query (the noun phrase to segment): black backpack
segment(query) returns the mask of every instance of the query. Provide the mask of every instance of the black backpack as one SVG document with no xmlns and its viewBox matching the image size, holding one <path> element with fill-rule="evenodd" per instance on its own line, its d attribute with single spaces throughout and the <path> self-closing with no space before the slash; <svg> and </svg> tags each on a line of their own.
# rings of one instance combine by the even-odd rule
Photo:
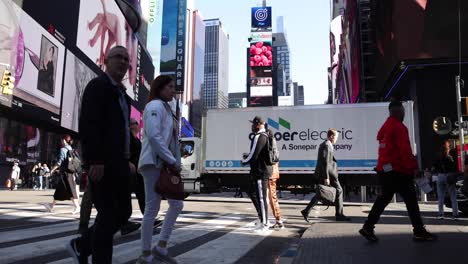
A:
<svg viewBox="0 0 468 264">
<path fill-rule="evenodd" d="M 67 153 L 67 157 L 66 161 L 67 161 L 66 167 L 66 171 L 69 173 L 79 173 L 81 170 L 81 160 L 80 160 L 78 155 L 75 150 L 69 150 Z"/>
<path fill-rule="evenodd" d="M 277 143 L 275 138 L 273 137 L 268 136 L 267 132 L 263 134 L 268 138 L 267 144 L 268 152 L 268 158 L 266 161 L 269 166 L 273 165 L 279 162 L 279 151 L 277 147 Z"/>
</svg>

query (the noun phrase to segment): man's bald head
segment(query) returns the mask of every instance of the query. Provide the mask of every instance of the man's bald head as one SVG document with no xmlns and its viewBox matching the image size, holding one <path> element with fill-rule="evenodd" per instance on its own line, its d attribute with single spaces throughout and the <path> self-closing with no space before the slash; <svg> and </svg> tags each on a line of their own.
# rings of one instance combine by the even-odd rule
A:
<svg viewBox="0 0 468 264">
<path fill-rule="evenodd" d="M 110 49 L 106 56 L 105 63 L 106 67 L 106 71 L 115 81 L 120 82 L 122 81 L 129 67 L 129 56 L 128 52 L 126 48 L 122 46 L 115 46 Z"/>
</svg>

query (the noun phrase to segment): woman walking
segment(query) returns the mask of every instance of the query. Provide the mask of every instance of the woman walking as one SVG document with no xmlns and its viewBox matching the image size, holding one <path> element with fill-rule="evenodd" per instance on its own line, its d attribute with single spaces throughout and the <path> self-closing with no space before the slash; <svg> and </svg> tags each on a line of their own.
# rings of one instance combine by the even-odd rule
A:
<svg viewBox="0 0 468 264">
<path fill-rule="evenodd" d="M 180 173 L 180 153 L 178 141 L 178 128 L 177 119 L 168 103 L 173 100 L 175 93 L 175 88 L 173 80 L 169 76 L 161 75 L 152 82 L 148 103 L 143 113 L 144 127 L 142 141 L 142 150 L 138 168 L 143 177 L 145 189 L 145 209 L 142 224 L 141 234 L 142 246 L 142 254 L 136 262 L 141 264 L 150 263 L 154 260 L 158 260 L 165 263 L 178 263 L 168 255 L 167 245 L 174 225 L 183 207 L 183 201 L 168 199 L 169 207 L 164 219 L 158 243 L 152 250 L 151 247 L 154 220 L 160 210 L 161 195 L 156 192 L 155 188 L 161 173 L 163 166 L 165 166 L 173 173 Z"/>
<path fill-rule="evenodd" d="M 73 141 L 69 135 L 65 135 L 62 139 L 62 146 L 59 152 L 56 165 L 52 169 L 49 174 L 53 175 L 55 171 L 59 170 L 60 177 L 54 194 L 52 203 L 48 203 L 44 204 L 47 211 L 52 212 L 57 201 L 71 200 L 73 204 L 74 208 L 72 214 L 77 214 L 80 210 L 78 199 L 79 199 L 75 180 L 76 174 L 68 171 L 68 163 L 71 158 L 70 151 L 74 151 L 71 145 Z"/>
<path fill-rule="evenodd" d="M 458 208 L 456 184 L 456 179 L 459 174 L 456 162 L 450 153 L 450 141 L 445 141 L 441 147 L 441 151 L 437 160 L 434 165 L 434 169 L 437 176 L 437 185 L 438 207 L 439 210 L 438 215 L 439 220 L 444 218 L 444 204 L 445 194 L 447 190 L 451 200 L 453 214 L 453 218 L 456 220 L 458 217 Z"/>
</svg>

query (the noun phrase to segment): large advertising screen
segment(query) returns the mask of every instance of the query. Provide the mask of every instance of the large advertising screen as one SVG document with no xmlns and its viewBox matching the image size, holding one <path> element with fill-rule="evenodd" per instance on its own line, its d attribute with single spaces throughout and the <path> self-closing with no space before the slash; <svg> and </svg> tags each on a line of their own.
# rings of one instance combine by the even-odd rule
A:
<svg viewBox="0 0 468 264">
<path fill-rule="evenodd" d="M 185 0 L 164 0 L 163 9 L 163 13 L 161 45 L 161 63 L 160 68 L 161 74 L 170 75 L 174 77 L 176 84 L 176 91 L 184 91 L 185 63 L 185 32 L 187 1 Z"/>
<path fill-rule="evenodd" d="M 459 43 L 458 40 L 458 2 L 460 3 L 461 25 L 461 47 L 463 55 L 464 51 L 468 50 L 468 19 L 468 2 L 455 0 L 395 0 L 383 1 L 373 0 L 373 19 L 376 24 L 376 31 L 377 49 L 380 61 L 377 71 L 378 78 L 384 81 L 390 72 L 399 61 L 404 60 L 427 59 L 445 59 L 458 58 Z"/>
<path fill-rule="evenodd" d="M 68 52 L 66 61 L 65 70 L 62 110 L 61 117 L 61 126 L 76 132 L 78 132 L 78 118 L 80 111 L 82 95 L 83 95 L 86 85 L 94 78 L 98 75 L 94 72 L 70 52 Z"/>
<path fill-rule="evenodd" d="M 155 73 L 159 75 L 160 71 L 161 51 L 162 20 L 163 6 L 163 0 L 142 0 L 140 1 L 143 13 L 143 19 L 147 22 L 148 26 L 147 31 L 147 38 L 146 47 L 152 58 L 153 63 L 155 68 Z"/>
<path fill-rule="evenodd" d="M 4 35 L 6 41 L 1 42 L 9 47 L 12 51 L 7 52 L 3 57 L 9 56 L 10 69 L 14 74 L 15 80 L 13 93 L 14 97 L 12 104 L 15 108 L 20 109 L 24 112 L 45 120 L 55 122 L 60 122 L 60 113 L 62 90 L 63 70 L 65 59 L 65 46 L 41 26 L 18 6 L 11 1 L 2 0 L 3 9 L 1 11 L 8 21 L 14 21 L 8 24 L 13 33 L 8 35 Z"/>
<path fill-rule="evenodd" d="M 135 86 L 136 82 L 136 73 L 137 55 L 138 41 L 131 28 L 126 21 L 120 9 L 114 0 L 80 0 L 79 22 L 77 40 L 77 45 L 86 55 L 91 60 L 99 66 L 103 70 L 105 70 L 104 63 L 104 59 L 111 48 L 117 45 L 126 47 L 129 53 L 130 65 L 129 69 L 125 77 L 123 82 L 127 89 L 127 94 L 133 99 L 137 98 L 138 94 L 138 90 Z"/>
<path fill-rule="evenodd" d="M 272 25 L 272 8 L 270 7 L 253 7 L 251 10 L 251 25 L 252 31 L 271 31 Z"/>
</svg>

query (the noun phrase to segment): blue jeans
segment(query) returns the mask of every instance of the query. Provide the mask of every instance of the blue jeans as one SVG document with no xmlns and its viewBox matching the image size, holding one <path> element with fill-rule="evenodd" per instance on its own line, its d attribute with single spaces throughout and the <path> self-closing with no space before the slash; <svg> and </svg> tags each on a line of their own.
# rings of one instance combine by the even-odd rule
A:
<svg viewBox="0 0 468 264">
<path fill-rule="evenodd" d="M 142 251 L 147 251 L 151 250 L 151 246 L 153 231 L 154 221 L 160 209 L 161 197 L 154 189 L 160 175 L 161 170 L 153 166 L 145 166 L 140 170 L 143 177 L 145 190 L 145 209 L 143 218 L 141 231 Z M 161 230 L 159 240 L 162 241 L 168 241 L 172 232 L 175 222 L 183 208 L 183 201 L 168 199 L 169 207 L 165 216 Z"/>
<path fill-rule="evenodd" d="M 442 174 L 438 174 L 437 181 L 437 188 L 438 202 L 439 214 L 443 214 L 444 212 L 444 200 L 446 191 L 449 191 L 448 192 L 450 196 L 452 206 L 453 216 L 458 216 L 458 205 L 457 198 L 456 200 L 457 194 L 456 185 L 451 185 L 447 184 L 447 178 L 448 174 L 440 173 Z"/>
</svg>

